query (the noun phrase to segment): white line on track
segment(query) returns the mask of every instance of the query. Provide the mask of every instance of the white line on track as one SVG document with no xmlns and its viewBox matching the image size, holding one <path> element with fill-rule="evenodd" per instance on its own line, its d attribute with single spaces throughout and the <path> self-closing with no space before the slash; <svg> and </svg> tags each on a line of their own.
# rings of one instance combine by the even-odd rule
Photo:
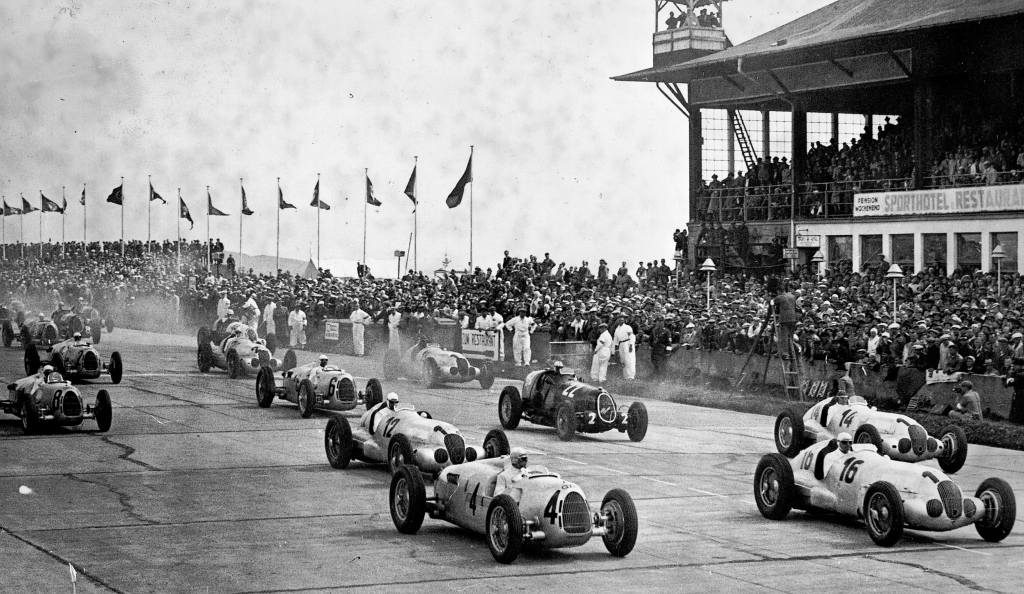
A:
<svg viewBox="0 0 1024 594">
<path fill-rule="evenodd" d="M 687 487 L 688 490 L 699 493 L 716 497 L 728 499 L 729 497 L 726 495 L 712 492 L 704 490 L 691 487 Z"/>
<path fill-rule="evenodd" d="M 615 469 L 610 468 L 601 466 L 595 466 L 594 468 L 623 475 L 628 475 L 631 473 L 623 471 L 622 471 Z"/>
<path fill-rule="evenodd" d="M 990 556 L 989 553 L 948 544 L 946 543 L 935 543 L 948 548 L 959 550 L 985 556 Z"/>
<path fill-rule="evenodd" d="M 554 458 L 572 463 L 582 465 L 588 465 L 587 463 L 569 458 L 564 457 L 560 456 L 551 456 Z"/>
<path fill-rule="evenodd" d="M 548 455 L 547 453 L 539 450 L 535 450 L 528 448 L 521 448 L 529 454 L 544 455 L 544 456 Z"/>
<path fill-rule="evenodd" d="M 678 486 L 677 484 L 665 481 L 650 477 L 642 476 L 639 478 L 642 478 L 654 482 L 665 485 L 674 487 Z"/>
</svg>

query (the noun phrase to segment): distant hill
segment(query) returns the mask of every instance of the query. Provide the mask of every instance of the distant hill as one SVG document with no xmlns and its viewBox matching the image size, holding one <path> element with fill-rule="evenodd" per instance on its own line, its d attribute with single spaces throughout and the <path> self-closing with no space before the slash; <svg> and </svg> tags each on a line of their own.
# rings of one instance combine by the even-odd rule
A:
<svg viewBox="0 0 1024 594">
<path fill-rule="evenodd" d="M 230 255 L 234 257 L 236 264 L 236 269 L 247 272 L 251 268 L 256 274 L 276 274 L 275 257 L 266 255 L 251 255 L 228 251 L 225 256 Z M 305 276 L 315 275 L 317 270 L 311 260 L 304 260 L 282 257 L 279 261 L 279 268 L 284 271 Z"/>
</svg>

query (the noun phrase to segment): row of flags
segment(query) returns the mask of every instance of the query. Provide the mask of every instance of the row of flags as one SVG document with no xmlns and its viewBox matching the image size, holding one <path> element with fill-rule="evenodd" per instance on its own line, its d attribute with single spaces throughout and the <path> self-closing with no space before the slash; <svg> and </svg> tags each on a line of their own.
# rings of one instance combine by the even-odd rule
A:
<svg viewBox="0 0 1024 594">
<path fill-rule="evenodd" d="M 40 192 L 41 200 L 41 208 L 35 208 L 22 196 L 22 208 L 9 206 L 4 199 L 3 206 L 3 216 L 26 214 L 34 211 L 64 213 L 67 207 L 67 200 L 62 198 L 62 204 L 53 201 Z M 464 172 L 446 199 L 446 204 L 450 209 L 461 205 L 466 187 L 472 180 L 472 154 Z M 415 208 L 418 204 L 415 188 L 416 184 L 417 168 L 415 165 L 403 193 L 411 200 Z M 382 202 L 375 197 L 372 180 L 366 174 L 365 179 L 365 202 L 372 206 L 381 206 Z M 332 206 L 320 199 L 320 183 L 318 178 L 313 190 L 313 199 L 310 206 L 329 211 Z M 106 202 L 122 206 L 124 202 L 123 182 L 114 188 L 108 196 Z M 190 228 L 195 225 L 190 211 L 183 199 L 179 198 L 179 218 L 189 221 Z M 209 189 L 207 189 L 208 216 L 229 216 L 229 214 L 215 207 Z M 252 216 L 255 211 L 249 208 L 245 188 L 241 185 L 241 215 Z M 294 204 L 288 203 L 284 198 L 282 189 L 278 184 L 278 206 L 280 210 L 297 208 Z M 168 202 L 149 183 L 149 202 L 158 200 L 164 204 Z M 86 191 L 84 186 L 79 201 L 81 205 L 86 205 Z"/>
</svg>

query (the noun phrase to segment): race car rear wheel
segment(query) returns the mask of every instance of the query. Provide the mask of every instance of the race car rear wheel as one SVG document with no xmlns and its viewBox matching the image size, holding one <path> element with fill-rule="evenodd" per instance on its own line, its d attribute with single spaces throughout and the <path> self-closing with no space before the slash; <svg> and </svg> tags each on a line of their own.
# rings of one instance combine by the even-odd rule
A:
<svg viewBox="0 0 1024 594">
<path fill-rule="evenodd" d="M 884 444 L 877 428 L 871 424 L 866 424 L 858 428 L 854 437 L 855 443 L 864 444 L 873 444 L 880 455 L 885 455 Z"/>
<path fill-rule="evenodd" d="M 402 466 L 393 475 L 390 486 L 389 505 L 391 517 L 398 531 L 405 534 L 416 534 L 423 523 L 426 507 L 425 485 L 421 474 L 417 468 L 409 466 Z"/>
<path fill-rule="evenodd" d="M 487 514 L 486 524 L 488 545 L 492 555 L 496 561 L 507 564 L 512 562 L 520 555 L 524 542 L 524 523 L 517 502 L 507 494 L 501 494 L 490 503 Z"/>
<path fill-rule="evenodd" d="M 493 386 L 495 379 L 494 373 L 491 370 L 487 364 L 481 364 L 479 371 L 478 380 L 482 389 L 488 390 Z"/>
<path fill-rule="evenodd" d="M 980 536 L 988 542 L 999 542 L 1009 535 L 1015 523 L 1015 496 L 1013 490 L 1007 482 L 998 478 L 988 478 L 981 483 L 975 493 L 975 497 L 980 498 L 985 505 L 984 515 L 982 519 L 975 523 L 975 527 Z"/>
<path fill-rule="evenodd" d="M 325 432 L 325 451 L 329 462 L 332 467 L 338 469 L 343 469 L 347 467 L 352 458 L 353 445 L 351 428 L 347 419 L 339 416 L 333 416 L 328 422 Z"/>
<path fill-rule="evenodd" d="M 440 382 L 440 370 L 436 362 L 432 359 L 427 358 L 423 360 L 422 367 L 422 380 L 426 387 L 436 387 Z"/>
<path fill-rule="evenodd" d="M 23 433 L 27 435 L 31 434 L 38 430 L 39 424 L 39 415 L 37 405 L 32 401 L 30 396 L 23 396 L 21 400 L 21 404 L 19 408 L 19 412 Z"/>
<path fill-rule="evenodd" d="M 59 353 L 51 352 L 51 357 L 48 364 L 52 366 L 54 371 L 63 375 L 65 372 L 65 367 L 63 359 Z"/>
<path fill-rule="evenodd" d="M 10 347 L 13 342 L 14 338 L 14 331 L 12 325 L 10 321 L 4 321 L 0 332 L 2 332 L 2 339 L 4 347 Z"/>
<path fill-rule="evenodd" d="M 947 473 L 955 473 L 961 469 L 966 461 L 968 450 L 968 444 L 966 434 L 963 428 L 957 425 L 950 425 L 943 428 L 940 432 L 940 440 L 943 442 L 945 450 L 943 456 L 937 460 L 943 471 Z"/>
<path fill-rule="evenodd" d="M 875 543 L 881 546 L 893 546 L 902 536 L 904 525 L 904 519 L 903 502 L 897 489 L 890 482 L 880 481 L 871 485 L 865 496 L 863 507 L 863 516 L 869 535 Z"/>
<path fill-rule="evenodd" d="M 754 492 L 755 502 L 760 512 L 765 518 L 773 520 L 784 520 L 793 506 L 796 490 L 793 472 L 788 459 L 781 454 L 771 453 L 763 456 L 756 467 L 754 478 Z"/>
<path fill-rule="evenodd" d="M 202 326 L 197 331 L 197 346 L 201 347 L 202 345 L 211 343 L 211 333 L 208 327 Z"/>
<path fill-rule="evenodd" d="M 228 370 L 229 378 L 236 379 L 244 375 L 244 371 L 242 369 L 242 362 L 236 350 L 232 349 L 227 351 L 226 356 L 226 362 Z"/>
<path fill-rule="evenodd" d="M 639 402 L 635 402 L 630 405 L 627 414 L 627 434 L 630 440 L 634 442 L 639 442 L 643 440 L 646 434 L 648 427 L 648 413 L 644 404 Z"/>
<path fill-rule="evenodd" d="M 121 381 L 123 373 L 123 364 L 121 356 L 119 352 L 115 351 L 111 353 L 108 369 L 113 384 L 119 384 Z"/>
<path fill-rule="evenodd" d="M 496 458 L 510 453 L 510 447 L 508 439 L 503 430 L 495 429 L 488 432 L 484 439 L 482 447 L 485 458 Z"/>
<path fill-rule="evenodd" d="M 384 354 L 382 366 L 382 374 L 385 380 L 393 381 L 399 377 L 401 353 L 388 347 Z"/>
<path fill-rule="evenodd" d="M 98 427 L 98 432 L 106 432 L 110 429 L 112 422 L 112 406 L 111 399 L 107 390 L 99 390 L 96 398 L 95 413 L 95 417 Z"/>
<path fill-rule="evenodd" d="M 302 380 L 298 388 L 297 398 L 299 411 L 302 418 L 309 418 L 313 413 L 316 407 L 316 400 L 313 387 L 309 380 Z"/>
<path fill-rule="evenodd" d="M 500 422 L 503 428 L 513 430 L 517 428 L 520 422 L 522 411 L 522 402 L 519 390 L 514 386 L 505 386 L 500 394 L 498 410 Z"/>
<path fill-rule="evenodd" d="M 606 548 L 613 556 L 624 557 L 632 551 L 636 541 L 638 530 L 638 518 L 634 502 L 627 491 L 620 489 L 612 489 L 605 495 L 601 507 L 601 512 L 605 519 L 604 523 L 606 531 L 602 538 Z"/>
<path fill-rule="evenodd" d="M 570 403 L 563 403 L 558 409 L 556 415 L 556 429 L 559 439 L 563 441 L 570 441 L 575 437 L 577 422 L 574 406 Z"/>
<path fill-rule="evenodd" d="M 389 472 L 393 474 L 397 473 L 403 466 L 414 464 L 413 452 L 408 438 L 402 434 L 396 434 L 391 439 L 388 448 L 388 454 L 387 463 Z"/>
<path fill-rule="evenodd" d="M 367 382 L 363 398 L 364 400 L 366 411 L 383 401 L 383 392 L 381 384 L 379 380 L 375 378 L 371 378 Z"/>
<path fill-rule="evenodd" d="M 264 408 L 270 407 L 275 397 L 275 384 L 273 372 L 269 367 L 261 366 L 257 374 L 256 383 L 256 398 L 259 407 Z"/>
<path fill-rule="evenodd" d="M 32 375 L 38 372 L 40 365 L 40 357 L 37 349 L 34 345 L 30 345 L 25 348 L 24 363 L 24 368 L 27 375 Z"/>
<path fill-rule="evenodd" d="M 778 452 L 789 458 L 795 457 L 803 448 L 803 441 L 804 425 L 802 415 L 789 407 L 777 416 L 774 433 L 775 442 Z"/>
<path fill-rule="evenodd" d="M 212 368 L 214 359 L 212 349 L 208 341 L 204 343 L 200 343 L 197 350 L 197 365 L 201 373 L 207 373 Z"/>
<path fill-rule="evenodd" d="M 297 357 L 293 349 L 288 349 L 285 354 L 282 360 L 281 367 L 281 371 L 287 371 L 292 369 L 296 367 L 297 363 Z"/>
</svg>

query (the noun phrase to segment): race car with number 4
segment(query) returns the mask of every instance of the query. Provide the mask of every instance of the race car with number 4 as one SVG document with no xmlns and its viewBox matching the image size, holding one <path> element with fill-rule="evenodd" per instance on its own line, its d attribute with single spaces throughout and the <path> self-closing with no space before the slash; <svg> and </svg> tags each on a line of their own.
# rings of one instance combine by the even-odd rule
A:
<svg viewBox="0 0 1024 594">
<path fill-rule="evenodd" d="M 345 469 L 353 459 L 371 463 L 386 463 L 389 472 L 395 472 L 404 465 L 413 465 L 423 472 L 435 474 L 448 465 L 500 456 L 509 453 L 508 439 L 502 430 L 492 430 L 485 436 L 481 447 L 467 446 L 465 438 L 454 425 L 433 419 L 428 412 L 416 409 L 412 404 L 398 402 L 397 396 L 391 393 L 385 401 L 367 410 L 356 427 L 352 427 L 346 417 L 333 415 L 326 428 L 324 444 L 327 458 L 333 468 Z"/>
<path fill-rule="evenodd" d="M 648 426 L 647 409 L 643 403 L 635 402 L 628 407 L 617 407 L 615 400 L 605 389 L 579 381 L 571 371 L 556 363 L 552 368 L 534 371 L 528 374 L 524 380 L 522 393 L 514 386 L 507 386 L 500 392 L 498 407 L 499 420 L 505 429 L 516 429 L 522 418 L 536 424 L 555 427 L 559 438 L 564 441 L 572 440 L 576 433 L 597 433 L 615 430 L 626 433 L 631 441 L 638 442 L 644 439 Z"/>
<path fill-rule="evenodd" d="M 965 463 L 968 450 L 966 434 L 962 428 L 952 424 L 943 428 L 938 437 L 933 437 L 913 418 L 903 415 L 879 411 L 869 406 L 863 398 L 837 396 L 824 399 L 813 405 L 803 415 L 792 409 L 785 410 L 776 419 L 774 435 L 776 446 L 780 453 L 792 458 L 810 444 L 831 439 L 844 430 L 852 434 L 856 443 L 869 443 L 875 445 L 879 453 L 896 460 L 911 462 L 935 459 L 945 472 L 956 473 Z"/>
<path fill-rule="evenodd" d="M 1015 522 L 1015 495 L 1009 485 L 999 477 L 983 480 L 972 496 L 965 496 L 960 487 L 941 471 L 922 465 L 894 460 L 879 454 L 873 444 L 854 444 L 845 454 L 834 440 L 814 444 L 792 459 L 776 453 L 763 455 L 754 473 L 754 496 L 758 509 L 765 518 L 783 520 L 792 509 L 832 512 L 864 521 L 870 537 L 879 546 L 892 546 L 901 538 L 904 528 L 931 531 L 948 531 L 972 524 L 983 539 L 996 543 L 1009 535 Z"/>
<path fill-rule="evenodd" d="M 421 527 L 425 515 L 452 523 L 475 533 L 484 535 L 493 558 L 500 563 L 512 563 L 527 544 L 546 549 L 582 546 L 595 536 L 600 536 L 608 552 L 617 557 L 624 557 L 634 548 L 638 531 L 638 518 L 633 500 L 626 491 L 617 488 L 608 491 L 597 510 L 592 510 L 582 488 L 543 467 L 525 467 L 510 484 L 504 485 L 499 476 L 509 463 L 508 456 L 446 467 L 432 482 L 432 493 L 428 494 L 423 476 L 412 467 L 402 467 L 392 477 L 389 493 L 389 508 L 394 525 L 403 534 L 416 534 Z"/>
</svg>

